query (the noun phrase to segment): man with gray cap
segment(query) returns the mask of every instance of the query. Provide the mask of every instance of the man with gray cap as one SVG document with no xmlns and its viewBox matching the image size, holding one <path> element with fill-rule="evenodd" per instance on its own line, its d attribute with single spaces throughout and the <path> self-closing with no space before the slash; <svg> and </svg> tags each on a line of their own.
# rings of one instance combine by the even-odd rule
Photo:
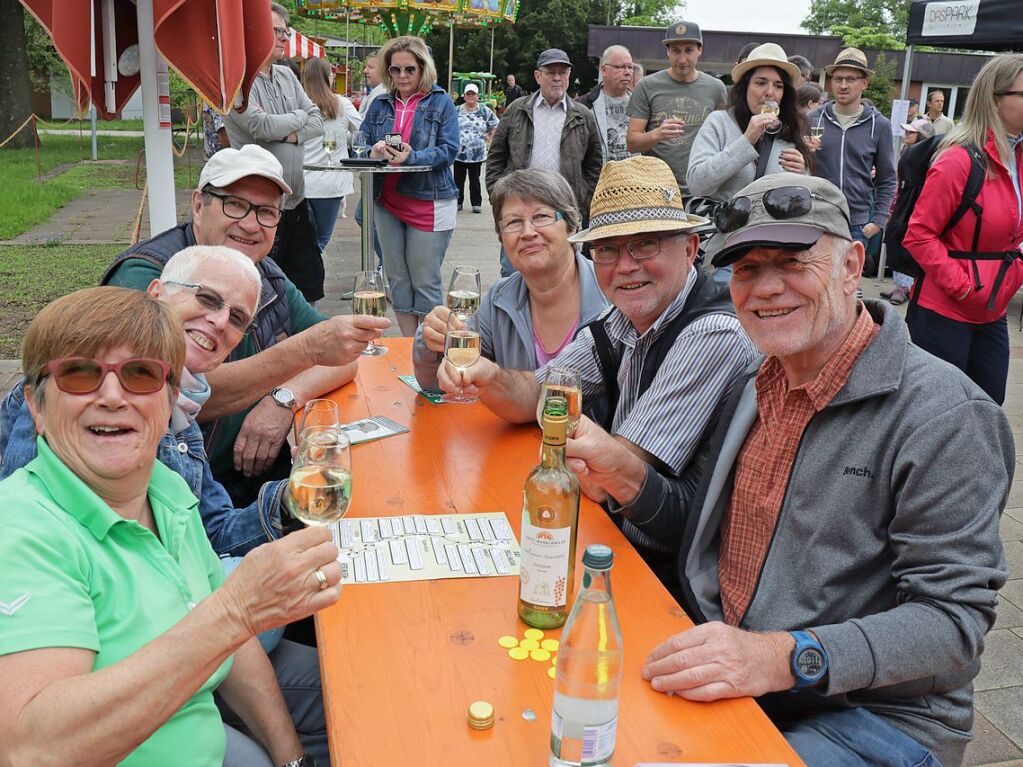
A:
<svg viewBox="0 0 1023 767">
<path fill-rule="evenodd" d="M 855 299 L 864 259 L 864 245 L 851 237 L 848 206 L 841 192 L 827 180 L 785 173 L 763 177 L 741 190 L 719 212 L 715 221 L 727 239 L 713 266 L 733 265 L 730 291 L 739 320 L 765 356 L 747 371 L 746 381 L 728 401 L 714 439 L 716 459 L 692 505 L 681 549 L 682 602 L 697 625 L 652 649 L 642 673 L 655 690 L 703 701 L 754 695 L 809 767 L 856 764 L 959 765 L 972 732 L 972 682 L 1007 571 L 998 532 L 999 516 L 1007 500 L 1015 459 L 1012 434 L 1003 411 L 960 371 L 912 345 L 904 320 L 887 304 Z"/>
<path fill-rule="evenodd" d="M 253 328 L 242 339 L 227 362 L 207 376 L 213 393 L 201 412 L 207 436 L 207 450 L 213 475 L 225 486 L 238 507 L 251 503 L 264 482 L 288 476 L 290 452 L 282 449 L 293 419 L 293 409 L 347 382 L 354 375 L 361 350 L 369 339 L 379 337 L 390 324 L 386 319 L 358 315 L 325 318 L 313 309 L 268 255 L 282 214 L 282 200 L 290 191 L 277 158 L 264 149 L 253 144 L 218 151 L 204 166 L 192 196 L 192 219 L 135 246 L 118 256 L 102 278 L 102 283 L 145 290 L 176 252 L 194 245 L 225 245 L 243 253 L 257 265 L 263 285 Z"/>
<path fill-rule="evenodd" d="M 664 160 L 671 168 L 682 193 L 687 196 L 686 176 L 692 144 L 704 121 L 711 112 L 725 107 L 727 96 L 724 84 L 719 80 L 697 70 L 696 66 L 702 52 L 702 32 L 697 24 L 681 20 L 668 25 L 664 41 L 670 66 L 644 78 L 636 85 L 628 107 L 629 120 L 627 138 L 627 151 L 644 153 Z"/>
<path fill-rule="evenodd" d="M 509 105 L 501 119 L 491 143 L 486 166 L 486 186 L 489 194 L 500 178 L 514 170 L 525 168 L 538 168 L 560 173 L 574 190 L 580 212 L 587 212 L 602 166 L 601 140 L 593 113 L 568 97 L 567 91 L 571 78 L 571 62 L 563 50 L 551 48 L 540 53 L 534 75 L 539 86 L 538 92 L 528 98 L 519 99 Z M 502 248 L 502 277 L 511 274 L 513 269 Z"/>
</svg>

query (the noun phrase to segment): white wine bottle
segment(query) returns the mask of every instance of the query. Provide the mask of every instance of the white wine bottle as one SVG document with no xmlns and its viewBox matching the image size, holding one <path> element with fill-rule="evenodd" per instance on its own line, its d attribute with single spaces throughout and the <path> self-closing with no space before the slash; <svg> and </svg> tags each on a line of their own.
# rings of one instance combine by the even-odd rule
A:
<svg viewBox="0 0 1023 767">
<path fill-rule="evenodd" d="M 547 400 L 543 416 L 543 442 L 541 463 L 532 470 L 524 484 L 521 535 L 520 591 L 518 603 L 518 615 L 528 625 L 543 629 L 558 628 L 566 622 L 573 583 L 580 489 L 577 478 L 565 465 L 565 451 L 568 415 L 566 399 L 562 397 L 552 397 Z"/>
</svg>

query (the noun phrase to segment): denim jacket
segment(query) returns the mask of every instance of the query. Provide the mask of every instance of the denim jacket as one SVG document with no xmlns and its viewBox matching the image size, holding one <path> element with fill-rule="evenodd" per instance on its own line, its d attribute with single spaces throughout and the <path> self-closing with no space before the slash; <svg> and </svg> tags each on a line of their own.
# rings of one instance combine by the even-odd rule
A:
<svg viewBox="0 0 1023 767">
<path fill-rule="evenodd" d="M 434 169 L 429 172 L 400 174 L 398 184 L 398 194 L 421 200 L 441 200 L 457 198 L 457 192 L 451 167 L 460 149 L 459 123 L 456 108 L 447 93 L 435 83 L 429 93 L 417 104 L 413 120 L 410 144 L 412 150 L 405 165 L 430 165 Z M 394 130 L 395 118 L 394 93 L 386 92 L 375 98 L 361 126 L 367 135 L 368 144 L 372 145 Z M 375 196 L 379 197 L 382 186 L 378 182 Z"/>
<path fill-rule="evenodd" d="M 175 434 L 166 433 L 161 439 L 157 455 L 158 460 L 182 476 L 200 502 L 199 508 L 204 528 L 214 550 L 221 556 L 242 556 L 254 547 L 283 536 L 280 505 L 287 480 L 267 483 L 262 486 L 255 502 L 248 507 L 236 509 L 223 486 L 212 477 L 203 442 L 203 436 L 197 423 L 192 421 L 185 429 Z M 0 479 L 5 478 L 32 460 L 36 454 L 36 429 L 24 399 L 23 382 L 18 382 L 0 406 Z"/>
</svg>

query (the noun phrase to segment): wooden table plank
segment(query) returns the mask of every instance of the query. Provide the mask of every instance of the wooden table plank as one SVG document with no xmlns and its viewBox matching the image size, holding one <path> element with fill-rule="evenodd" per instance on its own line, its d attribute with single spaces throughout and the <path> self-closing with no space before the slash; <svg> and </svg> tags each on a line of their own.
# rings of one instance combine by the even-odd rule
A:
<svg viewBox="0 0 1023 767">
<path fill-rule="evenodd" d="M 516 613 L 518 578 L 502 577 L 346 586 L 338 604 L 316 616 L 333 764 L 348 767 L 381 767 L 413 765 L 515 767 L 546 764 L 553 688 L 545 663 L 512 660 L 496 641 L 501 635 L 523 635 Z M 537 426 L 505 424 L 480 405 L 433 405 L 396 379 L 411 371 L 409 339 L 388 339 L 389 355 L 361 360 L 357 381 L 335 392 L 344 422 L 380 414 L 410 427 L 411 432 L 354 447 L 351 517 L 503 511 L 519 537 L 522 486 L 530 467 L 537 462 L 540 438 Z M 601 509 L 584 498 L 581 505 L 576 584 L 581 579 L 581 555 L 587 543 L 604 542 L 616 551 L 612 582 L 623 633 L 625 664 L 615 765 L 631 765 L 640 761 L 734 761 L 803 764 L 751 699 L 698 704 L 654 692 L 639 674 L 648 651 L 668 636 L 692 624 Z M 466 707 L 479 698 L 494 704 L 497 722 L 490 731 L 476 732 L 466 726 Z M 536 721 L 526 721 L 521 714 L 529 707 L 536 713 Z"/>
</svg>

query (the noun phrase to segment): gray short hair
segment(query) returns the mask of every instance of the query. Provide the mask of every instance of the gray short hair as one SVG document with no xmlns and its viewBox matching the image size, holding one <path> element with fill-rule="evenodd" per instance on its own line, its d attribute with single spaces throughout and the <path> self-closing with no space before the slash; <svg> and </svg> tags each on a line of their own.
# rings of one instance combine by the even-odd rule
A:
<svg viewBox="0 0 1023 767">
<path fill-rule="evenodd" d="M 253 307 L 253 315 L 258 307 L 258 299 L 262 286 L 262 280 L 259 272 L 252 260 L 237 250 L 226 246 L 217 246 L 197 245 L 180 250 L 168 260 L 160 277 L 161 281 L 170 281 L 186 283 L 194 283 L 193 276 L 200 266 L 217 265 L 222 273 L 229 276 L 233 279 L 247 281 L 256 288 L 257 298 L 257 307 Z"/>
<path fill-rule="evenodd" d="M 270 5 L 271 12 L 282 17 L 285 23 L 289 23 L 290 19 L 289 11 L 282 5 L 277 3 L 272 2 Z"/>
<path fill-rule="evenodd" d="M 796 66 L 799 70 L 803 78 L 808 80 L 813 76 L 814 67 L 812 63 L 805 57 L 799 54 L 795 54 L 788 57 L 788 61 Z"/>
<path fill-rule="evenodd" d="M 622 45 L 615 44 L 607 47 L 602 54 L 599 62 L 601 66 L 606 64 L 609 57 L 616 52 L 623 52 L 628 55 L 631 60 L 632 56 L 628 48 Z"/>
<path fill-rule="evenodd" d="M 581 222 L 581 218 L 572 189 L 563 176 L 553 171 L 527 168 L 515 170 L 498 180 L 490 194 L 490 203 L 492 207 L 496 232 L 500 235 L 500 222 L 505 204 L 512 198 L 544 204 L 563 214 L 569 233 L 578 232 Z"/>
</svg>

